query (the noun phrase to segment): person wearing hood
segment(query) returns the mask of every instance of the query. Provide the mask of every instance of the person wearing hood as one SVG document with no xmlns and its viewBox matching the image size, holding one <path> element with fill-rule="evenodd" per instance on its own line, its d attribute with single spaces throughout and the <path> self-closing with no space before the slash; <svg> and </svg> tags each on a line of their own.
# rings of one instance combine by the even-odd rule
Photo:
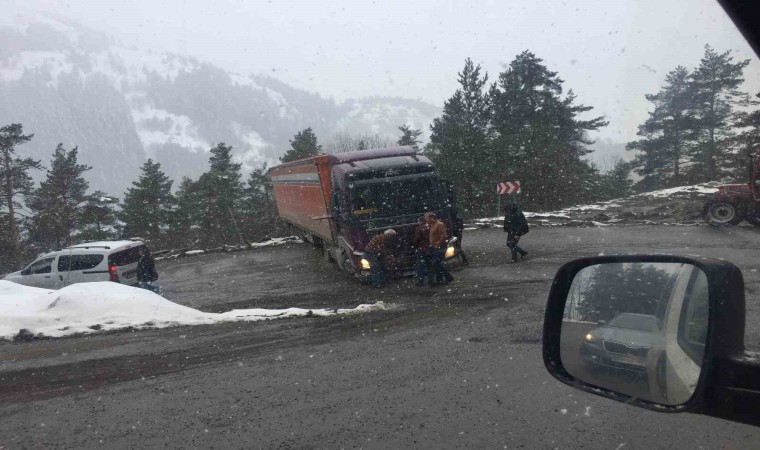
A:
<svg viewBox="0 0 760 450">
<path fill-rule="evenodd" d="M 373 236 L 364 248 L 364 256 L 370 265 L 370 270 L 371 280 L 373 287 L 380 288 L 386 284 L 389 273 L 389 266 L 392 261 L 392 249 L 397 233 L 392 229 L 388 229 L 384 233 Z"/>
<path fill-rule="evenodd" d="M 512 262 L 518 262 L 518 254 L 520 255 L 520 259 L 524 259 L 528 254 L 528 252 L 519 247 L 518 243 L 521 237 L 529 231 L 529 227 L 526 219 L 520 207 L 515 203 L 508 203 L 505 207 L 504 231 L 508 233 L 507 238 L 507 247 L 511 250 Z"/>
</svg>

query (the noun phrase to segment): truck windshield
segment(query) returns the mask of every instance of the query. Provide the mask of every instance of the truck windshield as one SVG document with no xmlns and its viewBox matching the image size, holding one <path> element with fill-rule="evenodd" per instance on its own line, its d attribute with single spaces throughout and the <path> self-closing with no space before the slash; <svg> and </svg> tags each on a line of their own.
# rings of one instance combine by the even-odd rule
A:
<svg viewBox="0 0 760 450">
<path fill-rule="evenodd" d="M 351 212 L 360 218 L 401 216 L 437 210 L 443 207 L 443 192 L 437 179 L 429 177 L 414 178 L 399 180 L 387 179 L 369 183 L 355 184 L 350 187 Z"/>
</svg>

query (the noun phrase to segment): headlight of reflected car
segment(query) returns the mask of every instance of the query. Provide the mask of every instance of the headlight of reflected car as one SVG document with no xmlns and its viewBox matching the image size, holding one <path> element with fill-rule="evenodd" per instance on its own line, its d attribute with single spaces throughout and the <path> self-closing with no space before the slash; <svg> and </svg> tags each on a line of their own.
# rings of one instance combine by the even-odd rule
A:
<svg viewBox="0 0 760 450">
<path fill-rule="evenodd" d="M 364 258 L 362 258 L 360 262 L 361 264 L 361 268 L 364 270 L 370 270 L 371 267 L 369 261 L 368 261 Z"/>
<path fill-rule="evenodd" d="M 454 257 L 455 255 L 455 247 L 453 246 L 449 246 L 446 251 L 445 254 L 445 259 L 450 259 Z"/>
<path fill-rule="evenodd" d="M 585 337 L 585 341 L 588 342 L 595 342 L 599 339 L 590 333 L 587 333 Z"/>
</svg>

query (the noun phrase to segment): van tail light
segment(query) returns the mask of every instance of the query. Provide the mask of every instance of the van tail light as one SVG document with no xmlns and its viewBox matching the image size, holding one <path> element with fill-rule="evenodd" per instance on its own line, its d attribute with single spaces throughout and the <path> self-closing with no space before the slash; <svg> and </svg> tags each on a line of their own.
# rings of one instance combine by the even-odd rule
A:
<svg viewBox="0 0 760 450">
<path fill-rule="evenodd" d="M 109 266 L 109 269 L 108 269 L 110 281 L 116 282 L 120 282 L 116 266 Z"/>
</svg>

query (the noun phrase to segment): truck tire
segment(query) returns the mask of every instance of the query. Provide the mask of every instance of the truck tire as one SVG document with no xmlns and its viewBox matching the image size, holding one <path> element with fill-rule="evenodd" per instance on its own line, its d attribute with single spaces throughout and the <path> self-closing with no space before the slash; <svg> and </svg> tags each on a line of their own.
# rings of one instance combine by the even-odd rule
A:
<svg viewBox="0 0 760 450">
<path fill-rule="evenodd" d="M 739 210 L 735 204 L 729 201 L 723 200 L 713 200 L 706 203 L 703 214 L 706 222 L 713 227 L 724 228 L 737 225 L 743 218 Z"/>
</svg>

